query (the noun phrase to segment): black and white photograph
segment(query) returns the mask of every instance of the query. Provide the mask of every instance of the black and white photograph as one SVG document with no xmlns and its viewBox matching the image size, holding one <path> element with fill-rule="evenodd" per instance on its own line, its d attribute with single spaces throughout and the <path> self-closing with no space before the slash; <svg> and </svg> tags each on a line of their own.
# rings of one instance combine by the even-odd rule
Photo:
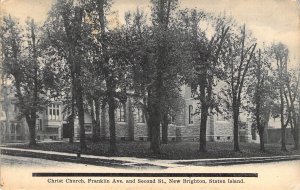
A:
<svg viewBox="0 0 300 190">
<path fill-rule="evenodd" d="M 0 190 L 59 189 L 222 189 L 245 189 L 300 190 L 300 0 L 0 0 Z"/>
</svg>

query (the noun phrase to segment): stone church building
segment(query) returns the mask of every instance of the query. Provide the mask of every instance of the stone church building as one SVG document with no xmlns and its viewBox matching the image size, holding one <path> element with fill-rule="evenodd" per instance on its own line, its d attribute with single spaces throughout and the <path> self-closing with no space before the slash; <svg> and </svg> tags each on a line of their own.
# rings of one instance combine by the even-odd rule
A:
<svg viewBox="0 0 300 190">
<path fill-rule="evenodd" d="M 199 141 L 200 125 L 200 115 L 194 114 L 198 107 L 198 100 L 195 100 L 192 96 L 190 87 L 184 85 L 181 92 L 185 103 L 183 110 L 174 118 L 172 118 L 168 128 L 168 135 L 169 141 Z M 116 133 L 117 139 L 123 141 L 123 140 L 146 141 L 148 140 L 148 129 L 142 109 L 132 106 L 132 102 L 129 100 L 123 105 L 119 106 L 116 110 Z M 52 101 L 44 112 L 39 114 L 39 117 L 36 123 L 36 132 L 37 140 L 58 140 L 67 139 L 70 135 L 67 122 L 66 117 L 63 113 L 63 103 L 60 101 Z M 1 135 L 2 141 L 10 142 L 27 140 L 28 136 L 28 128 L 24 119 L 17 120 L 17 115 L 18 109 L 15 104 L 16 98 L 10 95 L 14 93 L 4 92 L 7 93 L 3 95 L 0 100 L 1 107 L 0 114 L 0 119 Z M 233 125 L 231 120 L 227 120 L 221 115 L 213 115 L 208 117 L 207 126 L 207 141 L 225 142 L 233 140 Z M 109 139 L 109 129 L 107 109 L 103 109 L 100 114 L 101 123 L 100 130 L 100 135 L 101 139 Z M 240 141 L 247 142 L 252 142 L 251 125 L 246 123 L 245 123 L 240 128 Z M 85 113 L 85 128 L 87 139 L 92 135 L 92 121 L 91 116 L 87 113 Z M 78 119 L 75 119 L 74 139 L 79 139 L 79 130 Z"/>
</svg>

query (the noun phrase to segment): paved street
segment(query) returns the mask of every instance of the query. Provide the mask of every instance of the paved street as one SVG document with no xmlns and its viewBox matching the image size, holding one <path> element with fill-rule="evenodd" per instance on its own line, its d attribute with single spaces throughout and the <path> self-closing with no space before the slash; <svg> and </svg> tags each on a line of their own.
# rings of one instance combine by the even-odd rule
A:
<svg viewBox="0 0 300 190">
<path fill-rule="evenodd" d="M 69 169 L 80 168 L 80 171 L 82 168 L 93 169 L 108 169 L 112 170 L 112 168 L 99 166 L 90 165 L 74 163 L 49 160 L 36 158 L 22 157 L 17 156 L 1 155 L 1 167 L 24 167 L 29 168 L 27 167 L 37 168 L 35 167 L 42 168 L 52 168 L 50 169 L 60 168 Z"/>
<path fill-rule="evenodd" d="M 290 168 L 299 169 L 299 176 L 300 174 L 300 160 L 294 160 L 290 161 L 286 161 L 266 163 L 244 164 L 239 165 L 221 166 L 203 166 L 181 165 L 173 165 L 171 167 L 164 169 L 160 169 L 158 170 L 167 171 L 176 171 L 179 169 L 186 172 L 187 171 L 198 170 L 198 172 L 208 171 L 215 172 L 217 171 L 228 172 L 227 170 L 238 170 L 242 169 L 246 172 L 252 172 L 263 171 L 267 170 L 272 171 L 272 169 L 276 168 L 276 170 L 280 170 L 280 168 Z M 76 169 L 80 168 L 80 170 L 85 169 L 92 169 L 103 170 L 108 169 L 111 171 L 115 169 L 113 167 L 107 167 L 76 163 L 64 162 L 35 158 L 21 157 L 17 156 L 1 155 L 1 166 L 8 167 L 29 167 L 52 168 L 62 168 Z M 128 168 L 125 169 L 119 168 L 115 170 L 121 170 L 128 171 Z M 136 170 L 136 167 L 132 167 L 132 170 Z M 158 169 L 151 169 L 156 172 Z M 162 163 L 166 162 L 163 159 L 161 162 Z M 154 162 L 159 163 L 156 159 Z"/>
<path fill-rule="evenodd" d="M 187 179 L 188 180 L 205 180 L 208 182 L 204 184 L 194 183 L 182 183 L 179 185 L 169 183 L 169 178 L 162 178 L 167 182 L 164 187 L 167 188 L 172 188 L 173 190 L 186 188 L 193 189 L 206 189 L 213 186 L 215 188 L 219 187 L 223 189 L 224 185 L 230 189 L 240 188 L 243 189 L 285 189 L 300 190 L 300 160 L 266 163 L 248 164 L 224 166 L 202 166 L 180 165 L 175 166 L 165 169 L 152 168 L 148 169 L 138 169 L 134 167 L 130 168 L 118 168 L 99 166 L 54 161 L 42 159 L 11 156 L 5 155 L 1 155 L 1 183 L 13 189 L 19 189 L 21 184 L 22 189 L 40 189 L 41 186 L 46 187 L 43 189 L 59 189 L 63 187 L 65 188 L 80 189 L 107 189 L 121 187 L 114 183 L 107 184 L 99 183 L 95 184 L 91 184 L 87 182 L 84 184 L 57 184 L 49 183 L 48 179 L 66 179 L 68 178 L 56 177 L 32 177 L 32 172 L 54 172 L 97 173 L 126 173 L 130 172 L 137 173 L 145 173 L 149 172 L 164 173 L 164 172 L 171 173 L 258 173 L 258 177 L 246 178 L 235 178 L 238 179 L 243 179 L 243 184 L 231 184 L 226 182 L 226 184 L 218 183 L 210 183 L 209 180 L 227 180 L 232 178 L 222 178 L 218 177 L 214 178 L 197 177 L 187 178 L 173 178 L 179 180 Z M 152 186 L 144 186 L 147 184 L 133 184 L 123 183 L 122 188 L 132 189 L 133 187 L 146 189 L 145 187 L 154 187 L 160 188 L 162 184 L 149 184 Z M 110 177 L 72 177 L 68 179 L 86 180 L 91 179 L 104 179 L 113 180 L 114 178 Z M 138 179 L 149 179 L 147 178 L 135 178 Z M 129 180 L 134 178 L 125 178 Z"/>
<path fill-rule="evenodd" d="M 13 166 L 17 167 L 28 166 L 32 166 L 34 167 L 39 166 L 44 167 L 53 166 L 57 166 L 65 164 L 60 162 L 47 160 L 43 159 L 31 158 L 25 157 L 21 157 L 5 155 L 1 155 L 1 165 L 4 166 Z"/>
</svg>

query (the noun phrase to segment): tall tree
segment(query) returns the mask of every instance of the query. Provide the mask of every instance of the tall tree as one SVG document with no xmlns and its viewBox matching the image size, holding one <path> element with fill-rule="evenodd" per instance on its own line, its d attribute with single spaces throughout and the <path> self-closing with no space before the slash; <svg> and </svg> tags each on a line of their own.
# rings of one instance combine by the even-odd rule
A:
<svg viewBox="0 0 300 190">
<path fill-rule="evenodd" d="M 40 48 L 38 43 L 39 35 L 39 29 L 33 19 L 27 19 L 26 24 L 25 34 L 22 38 L 22 29 L 14 19 L 10 16 L 3 16 L 3 24 L 0 29 L 1 31 L 1 43 L 4 56 L 3 55 L 4 70 L 7 76 L 13 80 L 14 89 L 16 93 L 17 100 L 17 104 L 20 110 L 19 117 L 25 117 L 29 130 L 30 139 L 29 146 L 33 146 L 36 145 L 36 138 L 35 129 L 39 111 L 43 110 L 46 100 L 40 95 L 45 93 L 42 82 L 43 77 L 41 64 L 39 63 L 38 58 L 40 55 Z"/>
<path fill-rule="evenodd" d="M 267 127 L 271 112 L 273 102 L 272 100 L 276 98 L 276 94 L 274 93 L 273 82 L 272 84 L 273 77 L 271 76 L 272 72 L 271 67 L 271 63 L 269 58 L 271 53 L 266 49 L 263 50 L 259 49 L 256 54 L 254 58 L 254 64 L 250 72 L 252 73 L 252 79 L 249 85 L 247 91 L 248 96 L 249 94 L 250 102 L 254 105 L 250 106 L 250 111 L 254 117 L 255 125 L 258 131 L 260 139 L 260 150 L 265 152 L 265 148 L 264 144 L 265 140 L 264 136 L 266 127 Z"/>
<path fill-rule="evenodd" d="M 200 104 L 200 112 L 201 116 L 200 127 L 200 141 L 199 152 L 206 152 L 206 135 L 207 121 L 209 114 L 209 108 L 212 112 L 216 104 L 214 88 L 217 84 L 217 80 L 221 77 L 220 73 L 222 69 L 220 62 L 220 56 L 224 41 L 227 35 L 229 28 L 224 21 L 220 18 L 214 18 L 212 19 L 208 18 L 207 13 L 201 12 L 195 10 L 187 11 L 181 13 L 185 22 L 186 27 L 190 27 L 191 53 L 191 61 L 193 62 L 194 74 L 190 82 L 194 96 L 194 98 L 199 100 Z M 211 39 L 207 39 L 207 34 L 201 30 L 200 26 L 200 22 L 206 20 L 213 23 L 214 27 L 214 33 Z M 190 15 L 185 15 L 190 12 Z"/>
<path fill-rule="evenodd" d="M 151 142 L 151 127 L 149 122 L 150 104 L 152 100 L 149 99 L 156 75 L 155 57 L 156 55 L 156 39 L 153 38 L 154 27 L 150 26 L 146 24 L 146 16 L 143 11 L 138 10 L 132 13 L 128 12 L 126 15 L 126 29 L 128 36 L 129 46 L 127 47 L 132 53 L 129 59 L 132 66 L 131 69 L 131 88 L 134 92 L 133 97 L 134 97 L 136 106 L 142 108 L 145 116 L 148 128 L 148 136 Z M 162 136 L 162 143 L 167 143 L 168 135 L 168 125 L 171 116 L 175 116 L 180 108 L 182 108 L 182 104 L 179 87 L 181 83 L 178 76 L 183 74 L 179 66 L 183 62 L 181 56 L 180 34 L 177 30 L 176 25 L 172 23 L 171 29 L 168 32 L 168 40 L 170 51 L 169 55 L 165 58 L 168 60 L 165 64 L 166 70 L 164 73 L 163 80 L 162 92 L 164 92 L 161 97 L 161 110 L 162 118 L 161 116 Z"/>
<path fill-rule="evenodd" d="M 85 50 L 82 46 L 82 38 L 84 31 L 84 24 L 85 12 L 81 3 L 81 2 L 73 0 L 69 1 L 63 0 L 58 0 L 51 10 L 49 16 L 46 30 L 52 46 L 57 48 L 57 51 L 62 51 L 67 64 L 69 66 L 70 74 L 72 82 L 72 94 L 77 109 L 79 121 L 80 131 L 80 145 L 81 149 L 85 149 L 86 147 L 85 137 L 84 118 L 83 95 L 82 72 L 83 53 L 84 55 Z M 72 112 L 72 120 L 75 118 Z"/>
<path fill-rule="evenodd" d="M 168 70 L 172 64 L 172 61 L 170 61 L 170 49 L 172 49 L 171 36 L 170 29 L 170 25 L 173 13 L 177 5 L 177 0 L 166 0 L 168 1 L 161 0 L 156 1 L 152 1 L 152 15 L 153 33 L 155 41 L 155 50 L 153 59 L 154 67 L 154 73 L 153 84 L 148 92 L 149 106 L 148 112 L 149 116 L 149 122 L 151 133 L 151 139 L 150 148 L 153 153 L 160 153 L 160 134 L 161 112 L 161 101 L 164 93 L 164 80 L 168 73 Z"/>
<path fill-rule="evenodd" d="M 246 33 L 246 29 L 245 25 L 237 30 L 240 31 L 235 33 L 231 29 L 230 33 L 230 37 L 225 40 L 226 47 L 223 53 L 227 63 L 225 67 L 226 77 L 225 81 L 227 84 L 225 91 L 230 100 L 229 104 L 232 110 L 233 124 L 234 146 L 234 151 L 240 151 L 239 142 L 239 119 L 240 111 L 244 89 L 249 78 L 249 68 L 254 55 L 254 51 L 256 47 L 256 43 L 253 43 L 254 40 Z"/>
<path fill-rule="evenodd" d="M 57 26 L 54 28 L 58 29 L 56 32 L 51 31 L 52 24 L 46 22 L 43 28 L 43 33 L 41 41 L 41 44 L 43 52 L 41 59 L 45 67 L 43 75 L 44 75 L 44 79 L 45 89 L 48 93 L 47 95 L 48 99 L 53 100 L 58 100 L 63 102 L 63 108 L 62 113 L 66 115 L 66 119 L 69 130 L 69 142 L 72 143 L 74 142 L 74 121 L 77 114 L 75 103 L 75 92 L 73 81 L 71 75 L 70 66 L 67 64 L 65 51 L 63 48 L 64 46 L 59 43 L 61 36 Z"/>
<path fill-rule="evenodd" d="M 149 107 L 148 105 L 149 101 L 148 94 L 152 81 L 153 75 L 153 68 L 151 63 L 151 59 L 153 56 L 153 42 L 151 39 L 151 29 L 146 23 L 146 16 L 144 12 L 137 8 L 136 12 L 127 12 L 125 16 L 125 24 L 126 32 L 128 36 L 127 40 L 131 42 L 127 44 L 131 44 L 128 48 L 132 52 L 129 59 L 132 65 L 131 70 L 131 79 L 132 79 L 130 88 L 133 92 L 133 97 L 135 107 L 141 108 L 147 124 L 148 130 L 148 135 L 149 141 L 151 138 L 151 133 L 149 121 L 149 116 L 148 111 Z"/>
<path fill-rule="evenodd" d="M 97 39 L 97 35 L 95 34 L 99 29 L 99 24 L 95 23 L 94 18 L 92 18 L 88 8 L 87 11 L 88 13 L 87 20 L 90 20 L 88 25 L 86 25 L 85 30 L 86 34 L 82 37 L 83 45 L 85 48 L 83 71 L 84 73 L 83 79 L 84 83 L 83 88 L 84 86 L 84 91 L 87 109 L 86 111 L 91 115 L 92 121 L 92 139 L 95 143 L 100 140 L 100 107 L 102 103 L 104 107 L 106 103 L 105 90 L 104 76 L 99 63 L 100 54 L 99 51 L 99 45 Z"/>
<path fill-rule="evenodd" d="M 281 150 L 283 151 L 287 151 L 286 144 L 286 127 L 288 126 L 290 119 L 290 114 L 285 114 L 289 111 L 287 111 L 287 106 L 284 106 L 289 103 L 285 100 L 286 88 L 287 73 L 288 55 L 288 50 L 286 46 L 285 45 L 281 43 L 276 43 L 278 44 L 273 44 L 272 49 L 273 53 L 276 63 L 276 68 L 275 72 L 277 79 L 277 88 L 279 91 L 280 103 L 279 110 L 281 126 Z"/>
<path fill-rule="evenodd" d="M 126 48 L 126 34 L 123 29 L 123 28 L 118 25 L 113 25 L 109 26 L 107 16 L 109 12 L 111 1 L 107 0 L 91 0 L 86 3 L 85 8 L 93 25 L 94 29 L 93 33 L 95 49 L 95 62 L 97 66 L 97 72 L 103 76 L 104 83 L 105 85 L 103 94 L 105 102 L 108 104 L 109 126 L 110 136 L 110 152 L 113 153 L 117 152 L 116 137 L 115 115 L 115 111 L 117 107 L 117 102 L 125 102 L 127 97 L 126 92 L 128 77 L 128 70 L 129 62 L 127 58 L 130 54 Z M 117 20 L 120 18 L 114 18 Z"/>
<path fill-rule="evenodd" d="M 290 122 L 291 130 L 294 141 L 294 149 L 297 150 L 299 149 L 299 114 L 296 109 L 296 104 L 295 104 L 297 96 L 299 90 L 300 74 L 298 70 L 298 74 L 296 71 L 290 71 L 287 76 L 285 84 L 286 84 L 287 93 L 286 91 L 285 94 L 285 99 L 287 103 L 287 107 L 290 118 Z"/>
</svg>

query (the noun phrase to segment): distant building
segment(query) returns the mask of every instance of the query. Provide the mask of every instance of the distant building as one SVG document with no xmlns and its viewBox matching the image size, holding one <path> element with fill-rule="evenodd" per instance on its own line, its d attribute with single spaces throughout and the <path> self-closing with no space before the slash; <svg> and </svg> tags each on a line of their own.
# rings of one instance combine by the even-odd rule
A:
<svg viewBox="0 0 300 190">
<path fill-rule="evenodd" d="M 0 108 L 0 142 L 3 141 L 9 142 L 14 141 L 20 141 L 27 140 L 28 136 L 28 128 L 24 127 L 26 123 L 25 119 L 18 119 L 18 107 L 16 104 L 17 101 L 13 94 L 14 94 L 11 90 L 10 88 L 4 87 L 1 89 Z"/>
</svg>

